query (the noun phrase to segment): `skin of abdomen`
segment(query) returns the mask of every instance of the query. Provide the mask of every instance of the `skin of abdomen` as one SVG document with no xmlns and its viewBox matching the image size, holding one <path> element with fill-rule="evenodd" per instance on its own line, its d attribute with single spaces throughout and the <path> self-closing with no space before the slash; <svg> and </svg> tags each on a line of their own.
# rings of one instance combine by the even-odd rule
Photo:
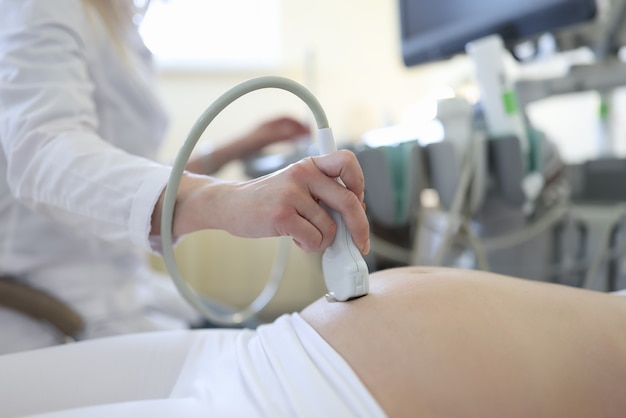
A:
<svg viewBox="0 0 626 418">
<path fill-rule="evenodd" d="M 477 271 L 440 268 L 407 267 L 376 272 L 370 276 L 370 294 L 357 300 L 331 303 L 320 299 L 302 311 L 301 315 L 350 365 L 389 416 L 450 417 L 624 417 L 626 412 L 626 298 L 564 286 L 513 278 Z"/>
</svg>

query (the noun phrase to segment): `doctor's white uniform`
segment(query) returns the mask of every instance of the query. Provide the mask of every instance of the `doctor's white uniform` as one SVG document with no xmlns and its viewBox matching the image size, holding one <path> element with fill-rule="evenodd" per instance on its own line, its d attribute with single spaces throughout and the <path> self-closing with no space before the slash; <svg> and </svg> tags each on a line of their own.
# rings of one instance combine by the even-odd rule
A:
<svg viewBox="0 0 626 418">
<path fill-rule="evenodd" d="M 153 161 L 166 129 L 167 119 L 154 90 L 151 56 L 135 29 L 119 35 L 131 48 L 123 55 L 108 34 L 104 24 L 95 13 L 86 13 L 81 0 L 0 0 L 0 249 L 0 274 L 13 276 L 26 283 L 49 292 L 67 303 L 81 314 L 87 325 L 82 337 L 91 338 L 131 332 L 183 328 L 199 317 L 175 291 L 170 282 L 152 271 L 145 254 L 152 248 L 149 236 L 151 214 L 155 203 L 167 181 L 171 168 Z M 34 348 L 54 344 L 57 339 L 44 324 L 31 322 L 11 311 L 0 309 L 0 353 Z"/>
</svg>

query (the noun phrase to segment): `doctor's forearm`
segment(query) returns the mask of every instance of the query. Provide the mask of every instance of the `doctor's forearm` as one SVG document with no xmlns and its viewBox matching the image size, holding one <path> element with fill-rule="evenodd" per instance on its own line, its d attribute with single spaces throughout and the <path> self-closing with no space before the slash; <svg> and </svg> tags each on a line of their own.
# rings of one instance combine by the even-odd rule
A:
<svg viewBox="0 0 626 418">
<path fill-rule="evenodd" d="M 221 181 L 209 177 L 190 174 L 185 174 L 182 178 L 177 192 L 172 225 L 173 230 L 172 232 L 173 236 L 182 236 L 203 229 L 213 229 L 219 227 L 217 212 L 214 207 L 216 201 L 215 197 L 219 192 Z M 161 194 L 156 204 L 152 214 L 150 235 L 154 236 L 160 234 L 161 226 L 161 217 L 165 194 L 165 189 Z"/>
<path fill-rule="evenodd" d="M 358 248 L 366 254 L 369 249 L 369 225 L 362 204 L 364 189 L 364 180 L 357 160 L 353 153 L 346 151 L 339 151 L 325 156 L 307 158 L 269 175 L 245 181 L 224 181 L 211 177 L 186 173 L 182 178 L 176 196 L 173 218 L 172 235 L 179 236 L 203 229 L 220 229 L 236 236 L 250 238 L 289 236 L 306 252 L 321 252 L 333 241 L 337 226 L 328 212 L 318 202 L 323 201 L 332 209 L 340 213 Z M 152 214 L 150 235 L 160 234 L 161 215 L 164 197 L 162 193 Z M 343 180 L 345 187 L 336 181 L 337 176 Z"/>
</svg>

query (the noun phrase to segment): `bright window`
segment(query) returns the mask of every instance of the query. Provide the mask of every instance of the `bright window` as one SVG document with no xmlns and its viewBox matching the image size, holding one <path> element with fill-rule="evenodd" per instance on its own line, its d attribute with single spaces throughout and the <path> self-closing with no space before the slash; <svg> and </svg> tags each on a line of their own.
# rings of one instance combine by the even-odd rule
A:
<svg viewBox="0 0 626 418">
<path fill-rule="evenodd" d="M 203 69 L 224 70 L 269 68 L 278 65 L 281 57 L 280 9 L 278 0 L 152 0 L 141 26 L 141 33 L 146 44 L 154 54 L 157 66 L 167 69 Z"/>
</svg>

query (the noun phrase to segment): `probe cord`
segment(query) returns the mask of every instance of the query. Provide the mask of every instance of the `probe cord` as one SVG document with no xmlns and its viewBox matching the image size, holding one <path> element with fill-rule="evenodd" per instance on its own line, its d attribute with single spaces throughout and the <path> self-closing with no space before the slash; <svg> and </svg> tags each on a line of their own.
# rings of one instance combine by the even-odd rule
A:
<svg viewBox="0 0 626 418">
<path fill-rule="evenodd" d="M 285 256 L 282 263 L 275 263 L 265 288 L 253 302 L 242 310 L 234 312 L 226 312 L 222 309 L 217 309 L 213 303 L 199 294 L 182 278 L 176 263 L 173 246 L 172 231 L 173 216 L 176 196 L 185 167 L 196 144 L 208 126 L 217 116 L 223 110 L 238 98 L 253 91 L 266 88 L 277 88 L 290 92 L 302 99 L 312 112 L 319 130 L 329 128 L 326 114 L 318 101 L 310 91 L 300 84 L 287 78 L 272 76 L 265 76 L 251 79 L 234 86 L 219 97 L 206 109 L 193 126 L 177 155 L 166 188 L 162 212 L 161 227 L 162 251 L 166 267 L 177 289 L 187 301 L 209 320 L 221 325 L 236 325 L 241 324 L 255 315 L 268 304 L 277 291 L 285 269 Z M 279 252 L 284 253 L 288 250 L 289 240 L 282 239 Z"/>
</svg>

